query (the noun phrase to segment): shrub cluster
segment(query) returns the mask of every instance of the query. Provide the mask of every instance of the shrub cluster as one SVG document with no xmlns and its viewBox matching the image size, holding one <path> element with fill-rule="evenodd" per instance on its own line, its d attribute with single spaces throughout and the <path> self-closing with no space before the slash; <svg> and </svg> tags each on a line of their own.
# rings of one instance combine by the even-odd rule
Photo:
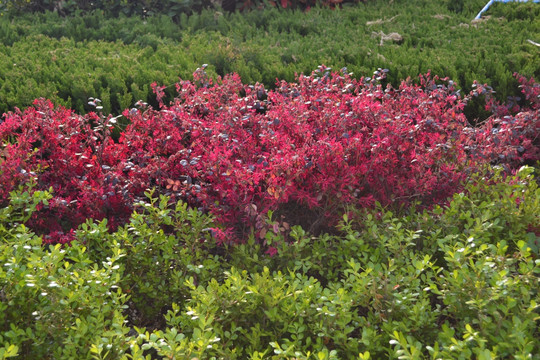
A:
<svg viewBox="0 0 540 360">
<path fill-rule="evenodd" d="M 0 47 L 5 54 L 0 60 L 0 95 L 3 100 L 0 109 L 1 113 L 16 106 L 24 109 L 31 105 L 34 99 L 41 97 L 51 98 L 57 103 L 82 113 L 94 110 L 88 104 L 88 97 L 99 97 L 102 101 L 103 110 L 107 113 L 118 113 L 140 99 L 152 102 L 152 91 L 149 85 L 153 80 L 165 83 L 173 83 L 178 80 L 179 75 L 188 77 L 196 64 L 191 55 L 187 54 L 180 48 L 165 50 L 144 46 L 115 44 L 111 50 L 111 45 L 103 42 L 78 42 L 64 38 L 57 40 L 37 34 L 23 42 L 18 42 L 10 47 Z M 176 65 L 167 64 L 173 57 Z"/>
<path fill-rule="evenodd" d="M 53 199 L 48 192 L 19 190 L 10 194 L 11 202 L 0 211 L 0 255 L 5 261 L 0 269 L 0 356 L 28 359 L 162 359 L 179 358 L 277 359 L 462 358 L 533 358 L 540 350 L 537 338 L 538 307 L 540 296 L 538 290 L 540 230 L 540 191 L 530 168 L 524 167 L 513 177 L 502 178 L 498 168 L 473 179 L 463 193 L 456 194 L 447 206 L 421 211 L 412 208 L 402 217 L 382 209 L 349 211 L 339 223 L 340 235 L 313 236 L 298 226 L 291 227 L 292 243 L 276 232 L 280 239 L 276 256 L 265 256 L 256 240 L 230 249 L 220 255 L 205 228 L 212 225 L 212 219 L 179 203 L 170 208 L 168 198 L 148 193 L 139 213 L 117 231 L 109 233 L 106 222 L 87 222 L 77 230 L 72 246 L 41 247 L 41 240 L 24 225 L 35 210 Z"/>
<path fill-rule="evenodd" d="M 212 76 L 236 72 L 248 83 L 261 82 L 268 88 L 274 88 L 276 78 L 294 82 L 295 73 L 309 74 L 317 65 L 323 63 L 336 69 L 346 66 L 356 74 L 370 73 L 379 67 L 390 69 L 387 80 L 397 87 L 402 79 L 432 70 L 433 74 L 448 76 L 466 93 L 470 91 L 474 80 L 489 84 L 496 89 L 498 100 L 505 101 L 510 96 L 518 96 L 517 83 L 512 76 L 515 71 L 539 79 L 540 71 L 536 59 L 536 47 L 526 40 L 535 38 L 540 17 L 538 6 L 523 4 L 505 4 L 495 8 L 490 19 L 474 22 L 470 21 L 483 4 L 471 6 L 469 10 L 458 13 L 451 11 L 441 2 L 415 0 L 404 2 L 371 2 L 340 10 L 314 8 L 308 13 L 270 9 L 242 14 L 231 14 L 207 11 L 191 16 L 182 15 L 174 20 L 162 14 L 142 19 L 135 17 L 108 18 L 101 12 L 63 18 L 53 13 L 0 18 L 0 38 L 5 47 L 0 46 L 3 55 L 0 60 L 0 112 L 29 106 L 34 98 L 43 96 L 80 112 L 90 111 L 85 105 L 88 96 L 111 99 L 110 112 L 120 114 L 128 100 L 152 103 L 153 99 L 147 87 L 151 80 L 170 85 L 180 76 L 185 79 L 197 65 L 207 62 Z M 466 110 L 468 119 L 488 117 L 479 102 L 470 102 Z M 532 15 L 520 18 L 516 14 L 523 14 L 522 6 Z M 422 8 L 425 14 L 419 22 L 418 8 Z"/>
<path fill-rule="evenodd" d="M 109 16 L 130 15 L 145 17 L 150 15 L 162 13 L 170 16 L 174 16 L 183 13 L 187 13 L 198 12 L 205 8 L 210 8 L 214 6 L 211 0 L 190 0 L 186 1 L 164 0 L 132 0 L 128 1 L 122 0 L 74 0 L 70 1 L 56 0 L 0 0 L 0 11 L 6 11 L 17 14 L 25 12 L 38 12 L 53 11 L 63 15 L 70 15 L 82 12 L 101 10 Z"/>
<path fill-rule="evenodd" d="M 43 248 L 41 239 L 23 225 L 40 204 L 46 204 L 51 197 L 48 192 L 33 191 L 31 185 L 29 191 L 12 193 L 9 206 L 0 210 L 0 257 L 2 261 L 0 272 L 0 358 L 49 359 L 90 358 L 90 348 L 98 344 L 109 351 L 109 358 L 119 358 L 122 354 L 127 342 L 126 336 L 129 329 L 125 327 L 123 313 L 127 296 L 118 286 L 122 276 L 119 261 L 126 254 L 117 247 L 110 256 L 94 262 L 90 260 L 83 244 L 76 243 L 64 248 L 60 245 Z"/>
<path fill-rule="evenodd" d="M 244 86 L 237 75 L 230 75 L 214 84 L 201 67 L 194 75 L 195 82 L 183 81 L 177 84 L 178 96 L 168 107 L 163 104 L 163 87 L 152 85 L 162 106 L 156 110 L 143 103 L 123 113 L 129 124 L 120 133 L 116 142 L 111 133 L 120 118 L 93 113 L 81 116 L 42 99 L 23 112 L 8 113 L 0 126 L 2 145 L 0 172 L 2 200 L 19 185 L 35 177 L 39 190 L 54 188 L 55 197 L 28 223 L 38 232 L 46 234 L 46 242 L 69 242 L 71 231 L 88 218 L 108 219 L 111 230 L 123 224 L 132 212 L 134 201 L 144 198 L 144 192 L 150 188 L 213 214 L 226 226 L 225 231 L 213 231 L 217 239 L 242 239 L 253 230 L 272 249 L 275 229 L 287 230 L 291 224 L 302 224 L 315 233 L 332 227 L 345 206 L 368 207 L 378 203 L 395 209 L 416 202 L 426 206 L 444 202 L 447 197 L 461 189 L 462 182 L 484 164 L 502 164 L 509 172 L 525 163 L 533 164 L 539 159 L 538 84 L 521 78 L 524 94 L 531 103 L 526 109 L 514 104 L 503 105 L 491 99 L 487 105 L 497 113 L 477 128 L 469 126 L 462 112 L 467 99 L 478 95 L 489 96 L 489 89 L 478 84 L 471 96 L 461 99 L 449 80 L 421 76 L 420 85 L 405 82 L 398 88 L 381 86 L 385 70 L 376 71 L 375 78 L 353 79 L 344 71 L 334 74 L 322 66 L 310 76 L 300 76 L 296 83 L 280 82 L 276 90 L 268 91 L 260 84 Z M 263 217 L 270 210 L 279 218 L 280 224 L 269 228 Z M 100 107 L 98 98 L 90 104 Z"/>
<path fill-rule="evenodd" d="M 6 11 L 17 14 L 24 12 L 38 12 L 53 11 L 65 16 L 85 12 L 100 10 L 111 17 L 125 15 L 146 17 L 156 14 L 165 14 L 171 17 L 176 17 L 182 14 L 200 13 L 204 9 L 221 9 L 232 12 L 237 10 L 244 11 L 255 9 L 259 9 L 270 6 L 275 8 L 292 9 L 300 8 L 305 10 L 317 5 L 331 7 L 341 6 L 345 3 L 351 3 L 364 0 L 282 0 L 278 1 L 224 0 L 220 1 L 204 0 L 188 0 L 184 1 L 170 0 L 132 0 L 128 1 L 122 0 L 73 0 L 69 1 L 59 0 L 0 0 L 0 11 Z"/>
</svg>

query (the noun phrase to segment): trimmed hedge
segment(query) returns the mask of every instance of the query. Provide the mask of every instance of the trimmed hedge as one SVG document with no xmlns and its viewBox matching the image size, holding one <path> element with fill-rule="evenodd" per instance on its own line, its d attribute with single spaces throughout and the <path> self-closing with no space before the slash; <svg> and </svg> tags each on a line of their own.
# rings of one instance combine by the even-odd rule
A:
<svg viewBox="0 0 540 360">
<path fill-rule="evenodd" d="M 80 42 L 65 38 L 58 40 L 41 35 L 35 35 L 22 42 L 18 42 L 9 47 L 0 46 L 0 50 L 6 55 L 0 59 L 0 76 L 2 80 L 0 84 L 0 111 L 6 111 L 14 106 L 22 108 L 29 106 L 36 98 L 48 97 L 67 107 L 85 113 L 93 109 L 88 105 L 89 97 L 99 97 L 102 101 L 103 111 L 107 113 L 115 113 L 131 106 L 140 99 L 152 102 L 152 91 L 149 85 L 154 81 L 170 83 L 178 80 L 178 76 L 189 76 L 188 67 L 196 66 L 194 60 L 181 46 L 156 48 L 125 45 L 119 42 L 114 44 L 94 41 Z"/>
<path fill-rule="evenodd" d="M 208 11 L 188 17 L 182 14 L 175 23 L 167 16 L 108 19 L 101 13 L 63 18 L 51 13 L 0 19 L 0 37 L 5 45 L 0 50 L 5 55 L 0 60 L 0 112 L 30 105 L 32 98 L 43 96 L 82 112 L 89 110 L 85 105 L 89 96 L 111 99 L 110 111 L 118 115 L 129 102 L 141 100 L 152 103 L 152 97 L 148 90 L 149 79 L 165 85 L 173 84 L 179 76 L 187 78 L 191 70 L 204 63 L 209 64 L 208 70 L 211 75 L 222 75 L 235 71 L 248 83 L 260 82 L 272 89 L 277 78 L 292 81 L 297 73 L 309 73 L 321 63 L 336 69 L 344 67 L 357 74 L 368 74 L 380 67 L 389 69 L 388 81 L 397 86 L 401 79 L 431 70 L 435 74 L 450 77 L 467 93 L 475 80 L 492 85 L 501 100 L 519 95 L 512 74 L 516 72 L 539 78 L 538 49 L 526 41 L 535 38 L 540 20 L 540 7 L 529 4 L 505 4 L 490 10 L 491 18 L 477 22 L 470 22 L 479 4 L 467 2 L 467 7 L 458 14 L 442 2 L 417 1 L 373 2 L 337 10 L 314 8 L 308 13 L 270 9 L 242 14 L 224 14 Z M 488 116 L 478 102 L 465 110 L 469 119 Z M 402 40 L 384 40 L 384 35 L 398 33 Z M 59 54 L 53 62 L 52 51 Z M 39 34 L 59 40 L 45 39 Z M 419 17 L 420 7 L 424 15 Z"/>
<path fill-rule="evenodd" d="M 4 11 L 17 14 L 28 12 L 37 12 L 54 11 L 66 15 L 70 15 L 82 12 L 101 10 L 105 12 L 110 16 L 128 15 L 141 16 L 147 16 L 159 13 L 164 13 L 170 16 L 181 13 L 190 13 L 200 11 L 205 8 L 215 7 L 215 4 L 209 0 L 188 0 L 184 1 L 170 0 L 76 0 L 65 1 L 61 0 L 0 0 L 0 11 Z"/>
<path fill-rule="evenodd" d="M 156 14 L 165 14 L 171 17 L 175 17 L 181 14 L 191 14 L 200 12 L 204 9 L 222 9 L 229 12 L 240 11 L 248 11 L 255 8 L 259 9 L 269 7 L 288 9 L 307 9 L 317 5 L 333 8 L 355 2 L 368 0 L 281 0 L 277 1 L 251 0 L 225 0 L 221 1 L 203 0 L 128 0 L 72 0 L 68 1 L 60 0 L 0 0 L 0 12 L 5 11 L 10 13 L 55 11 L 64 15 L 71 15 L 82 12 L 101 10 L 109 16 L 115 17 L 122 14 L 127 15 L 147 17 Z"/>
</svg>

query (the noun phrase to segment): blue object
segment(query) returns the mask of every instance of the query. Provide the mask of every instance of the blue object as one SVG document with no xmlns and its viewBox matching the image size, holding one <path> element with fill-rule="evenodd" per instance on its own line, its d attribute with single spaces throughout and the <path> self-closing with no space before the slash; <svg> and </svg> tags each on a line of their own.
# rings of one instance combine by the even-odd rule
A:
<svg viewBox="0 0 540 360">
<path fill-rule="evenodd" d="M 484 7 L 477 15 L 474 20 L 479 19 L 480 19 L 482 14 L 483 13 L 488 10 L 491 5 L 495 2 L 509 3 L 510 2 L 529 2 L 529 0 L 490 0 Z M 540 3 L 540 0 L 530 0 L 534 3 Z"/>
</svg>

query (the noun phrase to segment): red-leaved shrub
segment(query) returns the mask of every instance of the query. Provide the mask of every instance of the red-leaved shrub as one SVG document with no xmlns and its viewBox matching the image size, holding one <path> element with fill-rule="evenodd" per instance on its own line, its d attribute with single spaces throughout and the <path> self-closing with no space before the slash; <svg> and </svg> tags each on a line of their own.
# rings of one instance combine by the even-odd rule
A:
<svg viewBox="0 0 540 360">
<path fill-rule="evenodd" d="M 118 141 L 113 141 L 110 131 L 116 118 L 95 115 L 80 116 L 40 99 L 26 111 L 6 114 L 0 129 L 1 148 L 0 157 L 0 200 L 5 205 L 10 190 L 34 177 L 40 189 L 54 188 L 54 199 L 32 219 L 31 227 L 50 236 L 45 241 L 69 241 L 69 231 L 88 218 L 107 218 L 112 229 L 125 222 L 133 209 L 134 200 L 143 198 L 145 189 L 155 187 L 160 192 L 214 214 L 225 227 L 226 233 L 215 231 L 217 241 L 238 241 L 254 228 L 258 236 L 277 229 L 268 228 L 263 215 L 270 209 L 285 224 L 300 224 L 313 231 L 325 230 L 332 226 L 346 206 L 366 207 L 378 202 L 384 206 L 397 207 L 415 202 L 428 206 L 442 202 L 461 187 L 470 174 L 484 164 L 501 164 L 510 171 L 524 163 L 539 160 L 539 84 L 520 78 L 524 93 L 531 106 L 524 108 L 487 101 L 495 115 L 477 127 L 470 126 L 462 111 L 466 103 L 475 93 L 461 99 L 450 80 L 423 75 L 418 86 L 407 80 L 397 89 L 380 85 L 385 70 L 379 69 L 373 77 L 354 80 L 344 71 L 334 74 L 322 66 L 309 76 L 299 76 L 296 83 L 279 82 L 275 90 L 267 92 L 261 84 L 246 87 L 234 73 L 213 83 L 200 68 L 195 73 L 193 82 L 181 81 L 177 84 L 178 96 L 170 105 L 163 105 L 163 87 L 152 85 L 162 106 L 156 110 L 144 105 L 123 112 L 129 124 L 121 133 Z M 478 85 L 475 91 L 484 93 L 488 87 Z"/>
</svg>

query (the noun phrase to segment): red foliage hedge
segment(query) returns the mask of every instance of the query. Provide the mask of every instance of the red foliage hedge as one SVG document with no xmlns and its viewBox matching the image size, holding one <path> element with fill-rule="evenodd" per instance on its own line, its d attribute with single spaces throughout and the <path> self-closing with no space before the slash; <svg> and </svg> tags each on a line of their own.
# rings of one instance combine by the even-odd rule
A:
<svg viewBox="0 0 540 360">
<path fill-rule="evenodd" d="M 275 90 L 267 92 L 262 85 L 244 86 L 237 75 L 231 75 L 212 83 L 201 68 L 196 71 L 193 82 L 181 80 L 177 85 L 178 97 L 170 104 L 155 110 L 143 104 L 124 112 L 128 124 L 115 142 L 110 133 L 117 119 L 92 113 L 83 117 L 39 99 L 31 109 L 5 114 L 0 127 L 0 206 L 6 205 L 9 191 L 35 177 L 39 189 L 54 188 L 54 198 L 34 216 L 30 224 L 36 231 L 46 234 L 46 242 L 69 242 L 70 231 L 88 218 L 108 219 L 111 229 L 123 224 L 133 210 L 135 201 L 144 198 L 144 190 L 153 187 L 163 193 L 215 214 L 227 231 L 214 233 L 218 241 L 238 241 L 254 227 L 259 234 L 267 231 L 261 215 L 272 209 L 286 223 L 297 223 L 316 231 L 332 226 L 346 206 L 366 207 L 378 202 L 385 206 L 398 207 L 415 201 L 427 206 L 442 202 L 453 193 L 460 190 L 462 182 L 483 164 L 501 164 L 511 171 L 525 162 L 533 163 L 539 159 L 539 106 L 540 86 L 532 80 L 520 79 L 528 105 L 499 104 L 489 98 L 489 88 L 478 84 L 475 91 L 463 98 L 456 93 L 450 80 L 421 76 L 419 86 L 405 80 L 398 89 L 380 85 L 385 70 L 376 71 L 375 78 L 352 79 L 345 71 L 334 73 L 322 67 L 309 76 L 299 76 L 296 83 L 280 82 Z M 486 95 L 493 116 L 478 126 L 470 127 L 462 111 L 470 96 Z M 163 88 L 154 84 L 154 89 L 161 102 Z"/>
</svg>

